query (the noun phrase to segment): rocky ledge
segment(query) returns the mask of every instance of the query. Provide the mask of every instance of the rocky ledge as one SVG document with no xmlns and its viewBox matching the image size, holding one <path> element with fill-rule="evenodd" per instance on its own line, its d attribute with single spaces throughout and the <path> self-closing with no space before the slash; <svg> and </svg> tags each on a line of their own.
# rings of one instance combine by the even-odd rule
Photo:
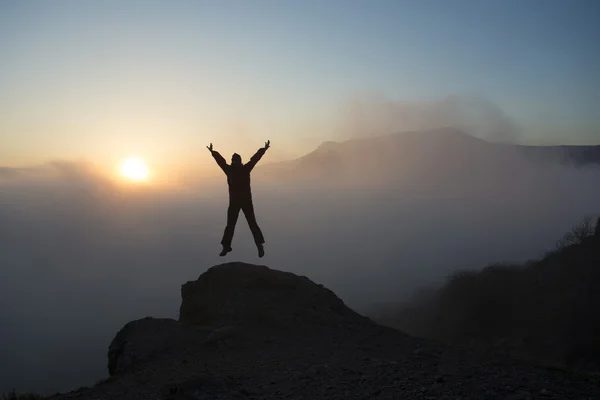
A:
<svg viewBox="0 0 600 400">
<path fill-rule="evenodd" d="M 211 267 L 195 281 L 182 285 L 182 301 L 178 320 L 170 319 L 145 318 L 127 323 L 115 336 L 108 350 L 109 378 L 91 387 L 51 397 L 57 400 L 70 398 L 91 399 L 349 399 L 600 399 L 600 384 L 596 377 L 555 368 L 534 366 L 497 356 L 477 354 L 467 349 L 452 347 L 419 339 L 377 324 L 351 310 L 331 291 L 307 278 L 261 266 L 242 263 L 228 263 Z"/>
</svg>

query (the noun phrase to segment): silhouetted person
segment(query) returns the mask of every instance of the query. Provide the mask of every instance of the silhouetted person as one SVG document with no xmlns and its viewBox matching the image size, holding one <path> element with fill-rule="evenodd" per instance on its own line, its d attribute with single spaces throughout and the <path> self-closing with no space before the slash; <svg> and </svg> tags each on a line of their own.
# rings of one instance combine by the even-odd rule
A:
<svg viewBox="0 0 600 400">
<path fill-rule="evenodd" d="M 219 256 L 225 256 L 228 252 L 232 251 L 231 244 L 240 209 L 243 211 L 257 247 L 259 257 L 264 257 L 264 245 L 265 241 L 262 233 L 256 221 L 252 199 L 250 183 L 250 174 L 253 168 L 262 157 L 270 146 L 270 141 L 267 141 L 264 147 L 258 150 L 247 164 L 242 164 L 241 156 L 236 153 L 232 154 L 231 165 L 228 165 L 225 160 L 218 152 L 213 150 L 212 143 L 207 147 L 218 164 L 227 176 L 227 180 L 229 188 L 229 205 L 227 215 L 227 225 L 225 229 L 221 243 L 223 248 Z"/>
</svg>

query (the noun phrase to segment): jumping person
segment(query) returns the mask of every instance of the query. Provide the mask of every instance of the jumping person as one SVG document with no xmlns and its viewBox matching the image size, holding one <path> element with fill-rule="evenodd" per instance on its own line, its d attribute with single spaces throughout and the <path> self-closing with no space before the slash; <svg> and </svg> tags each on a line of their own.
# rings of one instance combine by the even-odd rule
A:
<svg viewBox="0 0 600 400">
<path fill-rule="evenodd" d="M 229 205 L 227 215 L 227 224 L 221 242 L 223 248 L 219 256 L 225 256 L 228 252 L 232 251 L 231 245 L 240 209 L 243 211 L 257 247 L 259 257 L 264 257 L 264 245 L 265 241 L 262 233 L 256 221 L 253 205 L 250 183 L 250 173 L 259 160 L 260 160 L 270 146 L 270 141 L 267 141 L 264 147 L 259 149 L 251 158 L 248 163 L 242 164 L 241 156 L 236 153 L 232 155 L 230 166 L 218 152 L 213 149 L 212 143 L 207 147 L 218 164 L 227 176 L 227 180 L 229 188 Z"/>
</svg>

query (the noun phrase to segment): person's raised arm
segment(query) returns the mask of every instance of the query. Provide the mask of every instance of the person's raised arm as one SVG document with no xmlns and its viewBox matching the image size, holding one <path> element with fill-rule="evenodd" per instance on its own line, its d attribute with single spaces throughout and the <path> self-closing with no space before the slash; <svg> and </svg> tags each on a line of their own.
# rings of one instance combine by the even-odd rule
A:
<svg viewBox="0 0 600 400">
<path fill-rule="evenodd" d="M 229 166 L 226 162 L 226 161 L 217 151 L 213 150 L 213 146 L 211 142 L 210 146 L 206 146 L 211 153 L 213 157 L 222 170 L 227 174 Z"/>
<path fill-rule="evenodd" d="M 249 162 L 245 165 L 250 169 L 248 170 L 252 170 L 265 153 L 267 149 L 269 149 L 270 145 L 270 141 L 267 141 L 264 147 L 259 149 L 251 158 Z"/>
</svg>

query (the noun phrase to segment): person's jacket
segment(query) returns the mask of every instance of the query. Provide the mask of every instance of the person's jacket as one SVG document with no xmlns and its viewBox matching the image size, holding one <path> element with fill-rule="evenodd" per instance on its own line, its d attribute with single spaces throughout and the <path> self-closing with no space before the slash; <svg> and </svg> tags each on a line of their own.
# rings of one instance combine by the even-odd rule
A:
<svg viewBox="0 0 600 400">
<path fill-rule="evenodd" d="M 251 200 L 250 174 L 252 170 L 265 153 L 267 149 L 261 148 L 256 152 L 246 164 L 227 164 L 226 160 L 216 151 L 212 151 L 212 155 L 215 159 L 217 163 L 226 174 L 229 190 L 230 199 L 237 200 Z"/>
</svg>

